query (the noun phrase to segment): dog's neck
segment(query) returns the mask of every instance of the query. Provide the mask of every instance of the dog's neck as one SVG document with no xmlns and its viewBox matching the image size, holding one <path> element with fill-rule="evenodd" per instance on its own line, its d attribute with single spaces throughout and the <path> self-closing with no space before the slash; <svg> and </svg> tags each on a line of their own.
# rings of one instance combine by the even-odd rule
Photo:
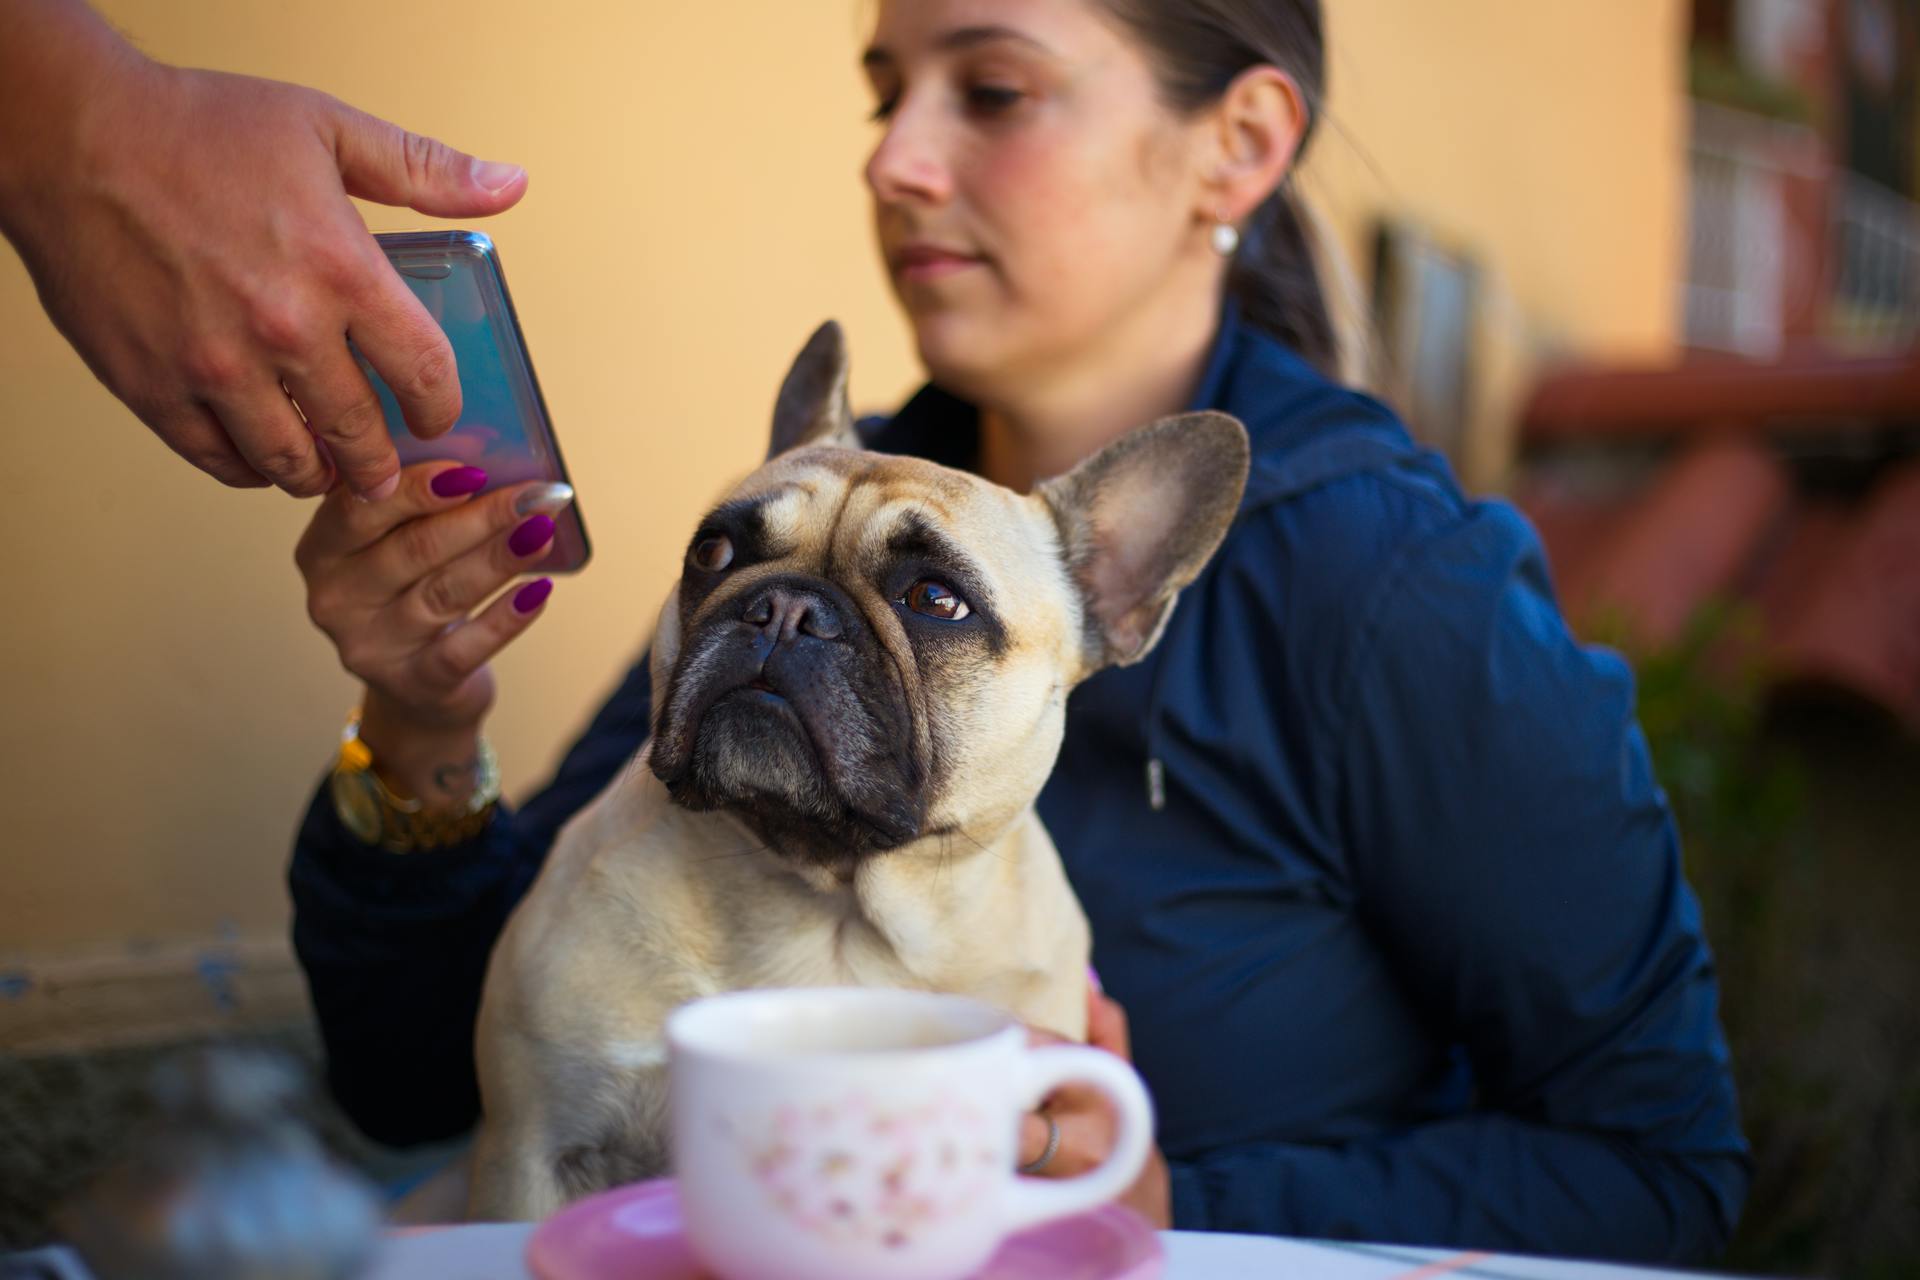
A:
<svg viewBox="0 0 1920 1280">
<path fill-rule="evenodd" d="M 699 864 L 685 869 L 722 915 L 731 903 L 754 901 L 773 937 L 731 938 L 723 946 L 748 949 L 792 946 L 795 955 L 823 945 L 867 983 L 886 985 L 913 980 L 938 989 L 950 973 L 970 973 L 1003 961 L 1019 968 L 1027 956 L 981 955 L 981 948 L 1006 948 L 1012 939 L 1042 955 L 1060 911 L 1072 908 L 1072 899 L 1051 842 L 1031 804 L 986 827 L 933 833 L 895 849 L 838 865 L 772 848 L 736 814 L 679 807 L 652 772 L 639 768 L 625 778 L 613 811 L 602 816 L 624 834 L 608 839 L 652 861 L 668 850 L 689 850 Z"/>
<path fill-rule="evenodd" d="M 1028 874 L 1034 834 L 1044 834 L 1031 805 L 984 829 L 955 828 L 930 834 L 891 850 L 838 860 L 820 857 L 817 849 L 785 850 L 755 834 L 738 815 L 722 812 L 697 816 L 728 825 L 742 841 L 753 841 L 754 850 L 737 870 L 763 878 L 797 881 L 807 892 L 875 930 L 910 966 L 914 957 L 951 945 L 955 928 L 965 924 L 976 903 L 1005 903 Z"/>
<path fill-rule="evenodd" d="M 1018 1003 L 1012 991 L 1054 968 L 1062 914 L 1076 911 L 1056 854 L 1033 808 L 1028 807 L 994 833 L 932 835 L 903 847 L 858 861 L 846 875 L 766 859 L 766 873 L 798 877 L 819 907 L 840 917 L 830 925 L 830 943 L 839 976 L 866 985 L 915 985 L 937 990 L 964 991 L 1008 1006 Z M 1003 989 L 977 987 L 982 975 L 1010 984 Z"/>
</svg>

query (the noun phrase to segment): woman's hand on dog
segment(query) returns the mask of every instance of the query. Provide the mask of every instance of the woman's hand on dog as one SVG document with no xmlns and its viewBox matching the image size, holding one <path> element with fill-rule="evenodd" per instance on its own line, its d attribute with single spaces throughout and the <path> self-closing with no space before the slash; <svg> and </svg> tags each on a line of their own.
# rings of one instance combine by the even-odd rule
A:
<svg viewBox="0 0 1920 1280">
<path fill-rule="evenodd" d="M 463 794 L 459 772 L 495 695 L 489 661 L 540 616 L 551 582 L 543 579 L 495 596 L 503 585 L 535 567 L 552 552 L 555 514 L 572 500 L 566 487 L 533 482 L 475 496 L 487 477 L 477 468 L 437 460 L 404 468 L 396 492 L 377 502 L 358 501 L 341 485 L 324 498 L 296 547 L 295 560 L 306 585 L 309 616 L 334 644 L 343 667 L 366 683 L 361 732 L 388 782 L 415 797 L 459 799 Z M 434 776 L 449 767 L 456 773 L 443 781 Z"/>
<path fill-rule="evenodd" d="M 1117 1132 L 1116 1116 L 1100 1091 L 1086 1086 L 1067 1086 L 1049 1095 L 1038 1112 L 1023 1117 L 1018 1161 L 1024 1166 L 1041 1157 L 1049 1139 L 1048 1117 L 1060 1128 L 1059 1146 L 1037 1177 L 1066 1178 L 1086 1173 L 1105 1161 L 1112 1152 Z M 1160 1229 L 1171 1227 L 1170 1175 L 1163 1155 L 1155 1146 L 1134 1185 L 1118 1199 Z M 1098 990 L 1089 990 L 1088 1044 L 1131 1062 L 1128 1022 L 1121 1006 Z M 1029 1028 L 1030 1043 L 1037 1045 L 1074 1043 L 1046 1029 Z"/>
</svg>

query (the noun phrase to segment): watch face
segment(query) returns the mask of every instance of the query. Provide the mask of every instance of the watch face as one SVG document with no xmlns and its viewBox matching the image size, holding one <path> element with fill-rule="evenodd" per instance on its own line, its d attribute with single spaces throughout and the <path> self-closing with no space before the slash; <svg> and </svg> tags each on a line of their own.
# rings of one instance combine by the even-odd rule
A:
<svg viewBox="0 0 1920 1280">
<path fill-rule="evenodd" d="M 381 834 L 380 805 L 369 777 L 363 773 L 335 773 L 330 781 L 336 812 L 350 832 L 364 843 L 377 844 Z"/>
</svg>

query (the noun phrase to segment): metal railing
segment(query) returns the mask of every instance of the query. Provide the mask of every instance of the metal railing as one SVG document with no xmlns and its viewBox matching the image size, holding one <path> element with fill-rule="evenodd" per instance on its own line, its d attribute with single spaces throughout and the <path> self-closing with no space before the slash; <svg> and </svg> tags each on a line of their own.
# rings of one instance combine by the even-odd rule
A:
<svg viewBox="0 0 1920 1280">
<path fill-rule="evenodd" d="M 1859 175 L 1848 173 L 1838 176 L 1833 193 L 1834 281 L 1827 320 L 1836 337 L 1875 346 L 1908 343 L 1920 335 L 1920 205 Z"/>
<path fill-rule="evenodd" d="M 1832 164 L 1824 142 L 1810 129 L 1696 101 L 1689 151 L 1689 223 L 1687 273 L 1683 289 L 1684 334 L 1689 345 L 1768 359 L 1779 355 L 1799 309 L 1798 330 L 1854 347 L 1903 346 L 1920 340 L 1920 203 Z"/>
<path fill-rule="evenodd" d="M 1695 101 L 1689 151 L 1689 248 L 1683 296 L 1685 337 L 1691 346 L 1769 357 L 1779 352 L 1786 330 L 1788 278 L 1796 265 L 1823 260 L 1824 245 L 1804 241 L 1805 233 L 1788 216 L 1789 184 L 1819 181 L 1826 176 L 1822 145 L 1813 130 Z"/>
</svg>

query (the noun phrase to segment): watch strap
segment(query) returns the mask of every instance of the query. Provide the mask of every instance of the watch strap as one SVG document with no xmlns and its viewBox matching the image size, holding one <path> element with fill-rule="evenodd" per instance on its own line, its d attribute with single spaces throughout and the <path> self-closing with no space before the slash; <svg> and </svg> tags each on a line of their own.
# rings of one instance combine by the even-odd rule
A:
<svg viewBox="0 0 1920 1280">
<path fill-rule="evenodd" d="M 359 735 L 360 711 L 353 711 L 342 731 L 340 749 L 330 780 L 332 803 L 344 826 L 361 841 L 399 854 L 450 847 L 473 839 L 486 829 L 497 806 L 501 786 L 497 758 L 486 738 L 479 739 L 476 785 L 466 804 L 459 808 L 429 810 L 420 799 L 397 794 L 380 778 L 370 750 Z"/>
</svg>

